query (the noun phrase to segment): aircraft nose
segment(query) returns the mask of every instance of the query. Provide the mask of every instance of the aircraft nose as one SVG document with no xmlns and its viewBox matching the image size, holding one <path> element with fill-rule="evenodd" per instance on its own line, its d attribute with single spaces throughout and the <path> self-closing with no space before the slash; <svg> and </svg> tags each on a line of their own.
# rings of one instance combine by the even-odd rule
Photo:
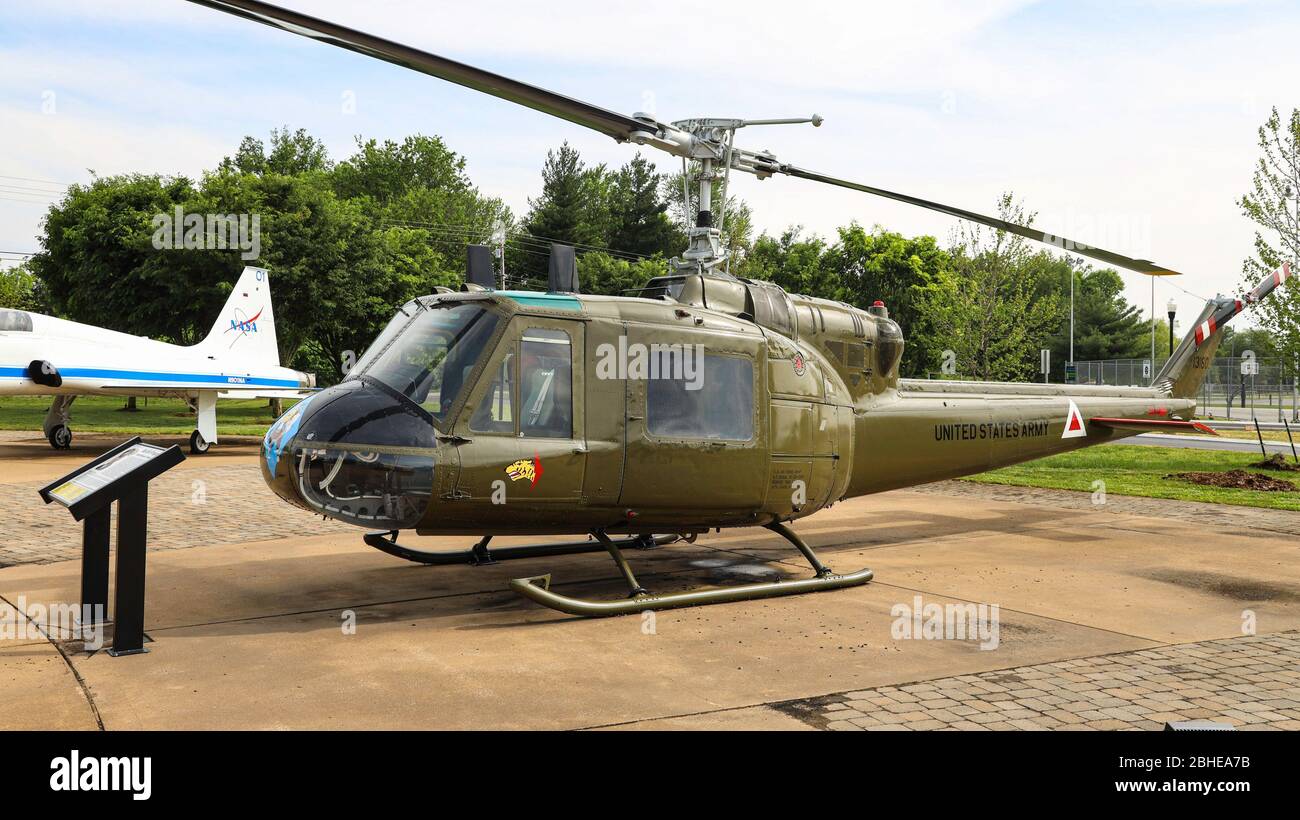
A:
<svg viewBox="0 0 1300 820">
<path fill-rule="evenodd" d="M 262 445 L 261 467 L 264 479 L 274 492 L 284 499 L 313 512 L 367 528 L 407 528 L 415 526 L 428 507 L 434 482 L 435 452 L 435 429 L 417 406 L 378 387 L 358 380 L 351 380 L 312 395 L 289 410 L 268 430 Z"/>
</svg>

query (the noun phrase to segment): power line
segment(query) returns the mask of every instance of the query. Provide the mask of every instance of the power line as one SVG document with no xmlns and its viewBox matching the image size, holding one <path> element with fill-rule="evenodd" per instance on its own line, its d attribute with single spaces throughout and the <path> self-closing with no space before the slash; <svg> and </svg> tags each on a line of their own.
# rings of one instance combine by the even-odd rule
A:
<svg viewBox="0 0 1300 820">
<path fill-rule="evenodd" d="M 631 260 L 641 260 L 650 258 L 644 255 L 594 244 L 573 242 L 534 234 L 527 231 L 517 229 L 506 234 L 522 241 L 530 241 L 542 247 L 551 242 L 569 245 L 581 250 L 601 252 Z M 409 227 L 422 227 L 432 231 L 456 232 L 480 235 L 491 232 L 490 226 L 480 226 L 431 223 L 417 220 L 384 220 L 391 224 Z"/>
<path fill-rule="evenodd" d="M 54 204 L 56 200 L 25 199 L 8 196 L 0 196 L 0 200 L 31 204 L 43 205 L 48 206 Z"/>
<path fill-rule="evenodd" d="M 62 193 L 62 190 L 49 189 L 17 184 L 0 180 L 0 187 L 3 187 L 19 191 L 25 191 L 40 194 L 57 194 Z"/>
<path fill-rule="evenodd" d="M 1170 281 L 1166 283 L 1186 294 L 1206 303 L 1209 300 L 1182 287 L 1174 282 Z"/>
<path fill-rule="evenodd" d="M 43 185 L 52 186 L 59 188 L 63 188 L 70 187 L 71 183 L 63 183 L 50 180 L 45 180 L 41 179 L 7 175 L 0 174 L 0 179 L 7 179 L 38 183 Z"/>
</svg>

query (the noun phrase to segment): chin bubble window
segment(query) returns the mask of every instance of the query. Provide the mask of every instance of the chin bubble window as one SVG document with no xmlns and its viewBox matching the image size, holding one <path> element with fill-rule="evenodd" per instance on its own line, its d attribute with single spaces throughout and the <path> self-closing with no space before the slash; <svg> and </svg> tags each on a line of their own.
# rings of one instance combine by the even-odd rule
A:
<svg viewBox="0 0 1300 820">
<path fill-rule="evenodd" d="M 301 497 L 321 512 L 335 518 L 368 527 L 413 528 L 423 515 L 430 501 L 433 484 L 434 457 L 430 454 L 381 453 L 319 447 L 305 447 L 295 454 L 297 480 Z"/>
</svg>

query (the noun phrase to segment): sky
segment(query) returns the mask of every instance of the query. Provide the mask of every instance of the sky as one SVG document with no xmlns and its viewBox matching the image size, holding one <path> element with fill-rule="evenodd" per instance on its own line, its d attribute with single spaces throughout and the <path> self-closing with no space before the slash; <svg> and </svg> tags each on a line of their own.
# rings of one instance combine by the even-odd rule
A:
<svg viewBox="0 0 1300 820">
<path fill-rule="evenodd" d="M 592 1 L 457 3 L 419 0 L 281 0 L 281 4 L 626 113 L 647 110 L 663 122 L 701 116 L 759 118 L 822 115 L 825 124 L 743 129 L 737 144 L 816 171 L 991 214 L 1001 193 L 1011 190 L 1045 230 L 1185 272 L 1154 283 L 1157 315 L 1173 297 L 1183 328 L 1207 296 L 1236 289 L 1255 231 L 1238 206 L 1258 159 L 1257 132 L 1274 105 L 1285 113 L 1300 105 L 1300 4 L 1283 0 L 1074 0 L 912 0 L 908 2 L 660 2 L 631 5 Z M 199 175 L 233 152 L 244 134 L 266 138 L 273 127 L 303 128 L 323 139 L 337 160 L 350 154 L 356 137 L 398 139 L 413 133 L 437 134 L 466 158 L 468 174 L 484 194 L 501 197 L 521 216 L 538 192 L 544 153 L 567 139 L 589 163 L 623 164 L 637 151 L 587 129 L 404 69 L 245 21 L 181 0 L 6 0 L 0 8 L 0 256 L 37 250 L 41 217 L 61 185 L 127 172 Z M 828 238 L 849 222 L 948 240 L 957 220 L 917 208 L 801 180 L 733 175 L 732 191 L 752 205 L 757 228 L 777 235 L 791 224 Z M 1129 299 L 1147 310 L 1151 297 L 1149 278 L 1123 270 Z M 661 170 L 676 170 L 679 160 L 655 154 Z"/>
</svg>

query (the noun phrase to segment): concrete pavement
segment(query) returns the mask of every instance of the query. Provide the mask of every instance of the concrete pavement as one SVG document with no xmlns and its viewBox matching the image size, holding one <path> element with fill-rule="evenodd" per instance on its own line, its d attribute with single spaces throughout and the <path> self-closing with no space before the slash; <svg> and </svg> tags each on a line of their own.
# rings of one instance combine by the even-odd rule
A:
<svg viewBox="0 0 1300 820">
<path fill-rule="evenodd" d="M 1014 670 L 1058 674 L 1052 666 L 1106 657 L 1107 676 L 1152 665 L 1151 652 L 1180 652 L 1179 646 L 1254 644 L 1243 629 L 1280 642 L 1300 627 L 1300 566 L 1296 537 L 1277 530 L 1219 533 L 1181 507 L 1126 509 L 1080 507 L 1052 494 L 1007 500 L 994 495 L 944 493 L 944 485 L 844 502 L 795 526 L 837 571 L 872 566 L 878 579 L 863 588 L 603 620 L 579 620 L 536 607 L 506 590 L 509 578 L 549 571 L 565 594 L 612 598 L 624 594 L 612 564 L 599 554 L 503 563 L 487 567 L 411 565 L 363 546 L 358 529 L 329 527 L 270 496 L 258 480 L 231 472 L 223 500 L 204 511 L 221 525 L 188 547 L 158 542 L 150 553 L 146 629 L 152 641 L 147 655 L 115 659 L 59 635 L 0 640 L 0 686 L 16 696 L 0 699 L 0 728 L 483 728 L 816 729 L 834 722 L 811 714 L 832 703 L 869 702 L 929 681 L 937 689 Z M 657 591 L 807 575 L 807 568 L 782 539 L 757 529 L 733 531 L 630 556 L 643 583 Z M 23 562 L 0 570 L 0 604 L 75 602 L 79 564 Z M 969 604 L 996 606 L 996 649 L 969 637 L 898 632 L 917 603 L 950 612 Z M 1293 676 L 1258 697 L 1206 709 L 1223 719 L 1270 712 L 1260 724 L 1289 729 L 1286 704 L 1244 705 L 1300 700 Z M 188 459 L 183 466 L 192 479 L 254 466 L 251 448 L 222 460 Z M 863 720 L 904 713 L 916 729 L 958 714 L 946 703 L 921 707 L 936 715 L 852 707 Z M 231 507 L 296 529 L 256 538 L 223 511 Z M 84 457 L 53 456 L 14 485 L 31 490 L 42 477 Z M 157 540 L 183 539 L 186 516 L 158 517 Z M 1132 726 L 1150 727 L 1158 698 L 1133 699 Z M 470 539 L 403 539 L 424 548 L 464 548 Z M 66 550 L 77 530 L 50 528 L 50 550 Z M 1034 695 L 1025 691 L 1001 728 L 1013 728 Z M 44 509 L 33 491 L 21 514 L 34 516 Z"/>
</svg>

